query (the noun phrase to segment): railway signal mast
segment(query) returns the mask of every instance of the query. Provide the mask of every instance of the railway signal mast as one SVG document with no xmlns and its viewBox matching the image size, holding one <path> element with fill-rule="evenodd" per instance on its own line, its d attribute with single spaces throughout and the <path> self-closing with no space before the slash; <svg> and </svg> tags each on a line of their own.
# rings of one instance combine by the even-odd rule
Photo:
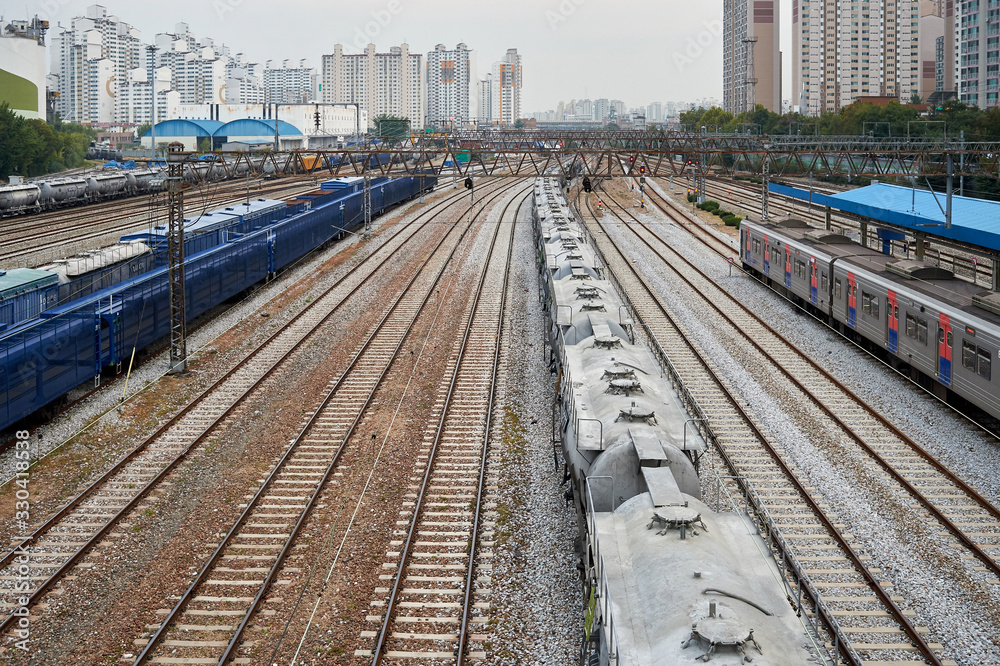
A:
<svg viewBox="0 0 1000 666">
<path fill-rule="evenodd" d="M 182 144 L 175 142 L 168 145 L 168 231 L 167 258 L 170 304 L 170 348 L 169 371 L 181 373 L 186 371 L 186 324 L 184 265 L 183 167 L 185 158 Z"/>
</svg>

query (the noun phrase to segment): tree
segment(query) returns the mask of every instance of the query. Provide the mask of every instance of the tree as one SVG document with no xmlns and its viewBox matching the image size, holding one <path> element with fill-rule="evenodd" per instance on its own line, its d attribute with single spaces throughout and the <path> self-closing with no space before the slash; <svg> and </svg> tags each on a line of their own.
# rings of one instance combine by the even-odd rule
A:
<svg viewBox="0 0 1000 666">
<path fill-rule="evenodd" d="M 375 133 L 377 136 L 398 138 L 407 136 L 410 131 L 410 122 L 408 118 L 385 114 L 381 114 L 374 119 Z"/>
<path fill-rule="evenodd" d="M 524 121 L 521 119 L 517 119 L 514 124 L 515 129 L 519 129 L 519 130 L 524 128 Z"/>
<path fill-rule="evenodd" d="M 910 104 L 917 105 L 922 103 L 922 100 L 918 92 L 914 92 L 911 96 L 910 100 Z"/>
<path fill-rule="evenodd" d="M 609 122 L 604 128 L 604 130 L 609 131 L 620 131 L 620 126 L 614 122 Z"/>
<path fill-rule="evenodd" d="M 205 138 L 198 142 L 198 151 L 205 153 L 212 151 L 212 142 L 210 138 Z"/>
</svg>

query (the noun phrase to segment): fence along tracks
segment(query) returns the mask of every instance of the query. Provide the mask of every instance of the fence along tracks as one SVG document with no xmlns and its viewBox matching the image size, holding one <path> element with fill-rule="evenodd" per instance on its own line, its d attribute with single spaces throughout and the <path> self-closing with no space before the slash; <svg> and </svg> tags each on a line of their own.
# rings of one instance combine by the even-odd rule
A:
<svg viewBox="0 0 1000 666">
<path fill-rule="evenodd" d="M 188 663 L 253 663 L 252 657 L 238 657 L 243 634 L 277 576 L 328 480 L 334 472 L 355 431 L 413 326 L 471 226 L 472 220 L 463 227 L 452 226 L 406 285 L 391 300 L 386 314 L 363 344 L 341 376 L 328 385 L 328 393 L 236 522 L 175 606 L 170 610 L 135 662 L 136 666 L 146 663 L 182 663 L 172 660 L 183 659 Z"/>
<path fill-rule="evenodd" d="M 827 631 L 833 647 L 849 664 L 946 664 L 935 654 L 942 646 L 928 643 L 911 621 L 912 611 L 904 611 L 878 577 L 865 563 L 871 559 L 857 551 L 850 536 L 840 533 L 836 517 L 828 515 L 825 506 L 810 495 L 812 488 L 800 481 L 759 429 L 720 376 L 713 362 L 692 345 L 687 329 L 679 323 L 608 236 L 606 227 L 595 219 L 587 223 L 614 280 L 619 282 L 637 317 L 661 355 L 705 415 L 712 438 L 718 443 L 722 456 L 740 478 L 742 489 L 747 493 L 765 536 L 777 549 L 792 581 L 790 596 L 798 599 L 800 609 Z"/>
<path fill-rule="evenodd" d="M 20 607 L 19 598 L 27 595 L 29 608 L 36 603 L 150 493 L 159 488 L 162 481 L 223 423 L 251 392 L 269 377 L 345 303 L 349 296 L 396 256 L 399 251 L 449 205 L 461 199 L 461 194 L 434 205 L 416 217 L 425 223 L 410 222 L 390 240 L 367 257 L 254 350 L 243 360 L 131 451 L 0 559 L 0 608 L 10 610 Z M 15 559 L 22 563 L 25 556 L 33 573 L 31 592 L 15 591 Z M 0 623 L 0 631 L 5 631 L 16 618 L 10 613 Z"/>
<path fill-rule="evenodd" d="M 506 204 L 496 227 L 449 383 L 440 393 L 441 413 L 438 422 L 431 425 L 419 455 L 427 460 L 419 484 L 410 485 L 414 505 L 401 512 L 400 523 L 410 522 L 408 530 L 397 529 L 395 535 L 403 538 L 391 543 L 399 549 L 388 552 L 383 568 L 395 570 L 392 587 L 375 590 L 389 595 L 372 603 L 383 615 L 368 618 L 381 624 L 372 650 L 357 650 L 355 656 L 372 656 L 374 666 L 386 659 L 417 663 L 446 661 L 462 665 L 466 657 L 485 659 L 485 651 L 468 651 L 469 643 L 486 641 L 484 635 L 470 634 L 473 625 L 485 626 L 491 580 L 493 525 L 483 517 L 486 466 L 496 379 L 500 358 L 502 326 L 517 215 L 527 196 L 519 195 Z M 504 221 L 513 206 L 514 218 L 508 223 Z"/>
</svg>

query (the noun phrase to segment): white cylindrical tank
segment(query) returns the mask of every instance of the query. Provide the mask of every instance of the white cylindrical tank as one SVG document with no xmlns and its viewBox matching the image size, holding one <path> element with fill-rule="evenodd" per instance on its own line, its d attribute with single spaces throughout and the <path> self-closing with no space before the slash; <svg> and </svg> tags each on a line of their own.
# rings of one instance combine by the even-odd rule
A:
<svg viewBox="0 0 1000 666">
<path fill-rule="evenodd" d="M 38 202 L 41 192 L 40 188 L 35 185 L 12 185 L 0 187 L 0 210 L 18 210 L 35 205 Z"/>
<path fill-rule="evenodd" d="M 101 174 L 87 179 L 88 191 L 92 194 L 100 196 L 112 195 L 121 191 L 126 187 L 126 176 L 122 174 Z"/>
<path fill-rule="evenodd" d="M 80 178 L 66 178 L 64 179 L 56 179 L 48 181 L 43 181 L 41 185 L 41 200 L 45 203 L 72 201 L 80 198 L 88 191 L 88 182 Z"/>
</svg>

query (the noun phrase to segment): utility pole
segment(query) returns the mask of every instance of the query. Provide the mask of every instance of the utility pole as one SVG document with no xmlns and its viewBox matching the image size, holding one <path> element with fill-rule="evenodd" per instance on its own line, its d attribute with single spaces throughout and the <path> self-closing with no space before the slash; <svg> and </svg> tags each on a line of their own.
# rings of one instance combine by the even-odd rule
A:
<svg viewBox="0 0 1000 666">
<path fill-rule="evenodd" d="M 276 154 L 280 149 L 279 140 L 278 117 L 278 103 L 272 99 L 274 110 L 273 116 L 275 132 L 274 137 L 274 150 Z M 273 98 L 273 92 L 272 95 Z"/>
<path fill-rule="evenodd" d="M 762 222 L 766 223 L 768 221 L 769 209 L 769 155 L 765 154 L 763 158 L 762 167 Z M 765 145 L 765 150 L 769 150 L 769 146 Z"/>
<path fill-rule="evenodd" d="M 182 152 L 183 144 L 173 142 L 168 148 L 168 236 L 167 255 L 170 307 L 170 352 L 169 371 L 181 373 L 186 370 L 186 323 L 184 261 L 183 171 L 183 165 L 186 158 Z"/>
<path fill-rule="evenodd" d="M 744 78 L 744 89 L 745 95 L 744 102 L 745 110 L 751 112 L 755 111 L 755 87 L 758 81 L 755 75 L 755 66 L 754 57 L 755 46 L 758 40 L 757 36 L 752 36 L 743 39 L 746 58 Z"/>
<path fill-rule="evenodd" d="M 364 235 L 368 237 L 372 216 L 371 193 L 371 176 L 367 169 L 366 163 L 364 174 L 363 202 L 364 208 Z M 366 160 L 370 158 L 365 157 Z"/>
<path fill-rule="evenodd" d="M 155 45 L 148 45 L 146 49 L 149 55 L 152 66 L 151 95 L 152 108 L 151 117 L 151 146 L 154 158 L 156 157 L 156 137 L 155 133 L 156 119 L 156 76 L 155 55 L 159 48 Z"/>
</svg>

